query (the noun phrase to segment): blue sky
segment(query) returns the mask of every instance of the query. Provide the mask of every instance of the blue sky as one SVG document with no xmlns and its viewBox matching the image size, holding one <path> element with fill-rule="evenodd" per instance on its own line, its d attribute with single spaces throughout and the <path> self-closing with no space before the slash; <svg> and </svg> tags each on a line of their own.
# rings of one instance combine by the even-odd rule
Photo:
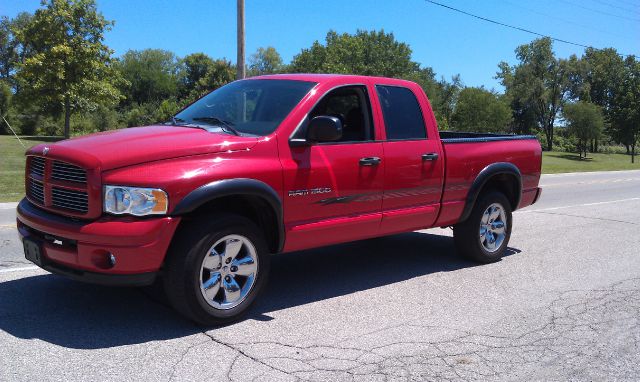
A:
<svg viewBox="0 0 640 382">
<path fill-rule="evenodd" d="M 498 82 L 493 78 L 499 61 L 515 62 L 514 51 L 516 46 L 531 41 L 535 36 L 477 20 L 428 3 L 422 0 L 349 0 L 297 1 L 275 0 L 264 1 L 246 0 L 246 36 L 247 56 L 262 46 L 274 46 L 287 62 L 303 48 L 308 47 L 316 40 L 323 41 L 328 29 L 351 33 L 359 29 L 383 29 L 394 34 L 398 40 L 408 43 L 413 51 L 413 59 L 425 66 L 432 66 L 439 77 L 460 74 L 465 85 L 500 89 Z M 180 56 L 201 51 L 213 57 L 224 57 L 236 61 L 236 0 L 98 0 L 98 8 L 109 19 L 116 21 L 114 29 L 106 35 L 106 42 L 119 56 L 130 49 L 159 48 L 170 50 Z M 487 0 L 483 1 L 439 0 L 439 2 L 485 17 L 563 39 L 599 48 L 614 47 L 621 53 L 640 55 L 640 0 Z M 1 0 L 0 15 L 14 16 L 21 11 L 33 12 L 39 5 L 40 0 Z M 582 53 L 583 48 L 555 42 L 555 52 L 561 57 Z"/>
</svg>

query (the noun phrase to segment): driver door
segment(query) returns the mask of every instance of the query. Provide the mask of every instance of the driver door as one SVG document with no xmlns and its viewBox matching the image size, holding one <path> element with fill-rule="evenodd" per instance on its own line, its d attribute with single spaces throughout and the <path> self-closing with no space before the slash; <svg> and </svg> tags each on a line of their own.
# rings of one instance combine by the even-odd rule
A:
<svg viewBox="0 0 640 382">
<path fill-rule="evenodd" d="M 284 171 L 284 194 L 286 240 L 285 251 L 290 251 L 354 240 L 377 235 L 381 219 L 382 197 L 384 174 L 383 145 L 376 140 L 368 87 L 364 85 L 349 85 L 332 90 L 319 101 L 309 114 L 309 120 L 318 115 L 331 115 L 341 120 L 343 127 L 342 137 L 339 141 L 319 143 L 301 147 L 291 147 L 291 157 L 282 160 Z"/>
</svg>

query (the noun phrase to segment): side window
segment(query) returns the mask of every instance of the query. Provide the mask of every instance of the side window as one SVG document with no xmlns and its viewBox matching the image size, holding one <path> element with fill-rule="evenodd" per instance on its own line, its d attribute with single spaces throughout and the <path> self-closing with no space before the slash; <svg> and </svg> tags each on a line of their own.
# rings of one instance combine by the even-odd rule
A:
<svg viewBox="0 0 640 382">
<path fill-rule="evenodd" d="M 402 87 L 377 85 L 376 88 L 380 101 L 385 123 L 386 135 L 388 140 L 407 139 L 422 139 L 426 138 L 425 126 L 423 116 L 418 101 L 413 93 L 410 89 Z"/>
<path fill-rule="evenodd" d="M 317 116 L 324 115 L 334 116 L 341 120 L 343 127 L 343 133 L 342 138 L 337 142 L 353 142 L 373 140 L 374 135 L 371 114 L 370 102 L 365 86 L 346 86 L 334 90 L 328 93 L 315 107 L 309 115 L 310 119 Z"/>
</svg>

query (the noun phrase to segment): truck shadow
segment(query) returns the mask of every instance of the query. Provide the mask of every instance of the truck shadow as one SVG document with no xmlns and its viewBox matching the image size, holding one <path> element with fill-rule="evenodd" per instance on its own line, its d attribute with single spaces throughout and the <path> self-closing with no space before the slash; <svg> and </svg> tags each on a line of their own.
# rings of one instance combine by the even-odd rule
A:
<svg viewBox="0 0 640 382">
<path fill-rule="evenodd" d="M 64 347 L 80 349 L 95 349 L 181 338 L 205 330 L 180 317 L 159 300 L 136 288 L 110 288 L 73 282 L 54 275 L 40 275 L 0 283 L 0 329 L 15 337 L 25 339 L 37 339 Z M 272 260 L 272 270 L 269 285 L 246 319 L 265 321 L 271 320 L 269 312 L 289 308 L 382 286 L 434 273 L 453 271 L 478 265 L 459 258 L 456 254 L 451 237 L 416 232 L 275 256 Z M 510 247 L 507 256 L 521 251 Z"/>
</svg>

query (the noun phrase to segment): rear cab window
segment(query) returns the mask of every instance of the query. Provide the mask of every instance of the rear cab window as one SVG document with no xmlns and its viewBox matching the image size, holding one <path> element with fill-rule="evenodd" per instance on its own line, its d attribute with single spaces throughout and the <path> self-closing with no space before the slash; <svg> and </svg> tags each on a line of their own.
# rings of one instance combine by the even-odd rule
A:
<svg viewBox="0 0 640 382">
<path fill-rule="evenodd" d="M 415 94 L 409 88 L 398 86 L 380 85 L 376 85 L 376 89 L 383 114 L 387 140 L 415 140 L 427 138 L 423 114 Z"/>
</svg>

